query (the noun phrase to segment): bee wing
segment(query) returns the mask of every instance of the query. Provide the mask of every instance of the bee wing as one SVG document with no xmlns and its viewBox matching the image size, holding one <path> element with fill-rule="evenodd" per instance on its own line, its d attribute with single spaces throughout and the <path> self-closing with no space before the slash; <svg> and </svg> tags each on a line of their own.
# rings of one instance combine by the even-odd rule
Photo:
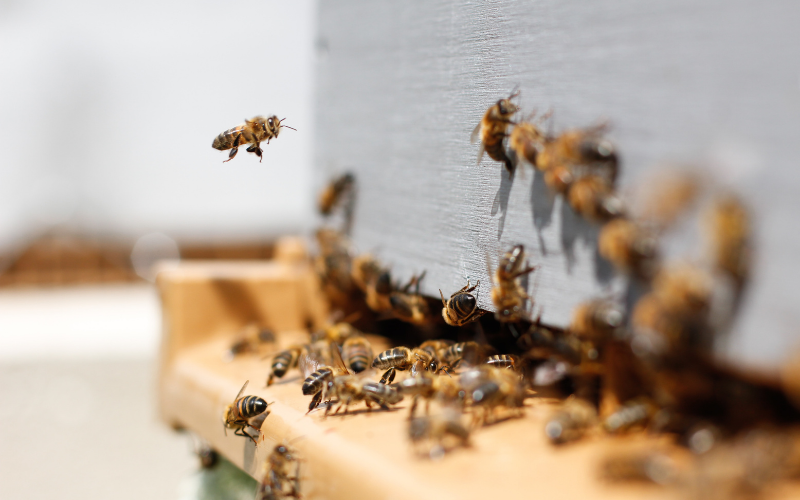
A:
<svg viewBox="0 0 800 500">
<path fill-rule="evenodd" d="M 338 374 L 349 374 L 338 347 L 335 342 L 331 342 L 329 347 L 330 349 L 331 364 Z"/>
<path fill-rule="evenodd" d="M 484 144 L 481 142 L 478 153 L 477 160 L 476 164 L 480 164 L 484 155 L 485 151 Z"/>
<path fill-rule="evenodd" d="M 238 400 L 241 396 L 243 393 L 249 382 L 249 380 L 247 380 L 243 385 L 236 397 L 235 396 L 234 401 Z"/>
<path fill-rule="evenodd" d="M 482 124 L 483 123 L 479 122 L 472 132 L 470 138 L 470 142 L 473 144 L 477 143 L 479 139 L 481 130 Z"/>
<path fill-rule="evenodd" d="M 316 371 L 321 366 L 325 364 L 319 355 L 312 349 L 306 348 L 298 361 L 298 367 L 303 374 L 303 377 L 307 377 Z"/>
</svg>

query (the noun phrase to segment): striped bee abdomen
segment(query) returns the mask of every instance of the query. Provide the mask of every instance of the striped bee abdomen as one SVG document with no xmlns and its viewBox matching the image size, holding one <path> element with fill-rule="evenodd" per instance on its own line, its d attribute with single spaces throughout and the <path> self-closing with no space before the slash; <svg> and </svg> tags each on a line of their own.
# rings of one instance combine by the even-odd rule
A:
<svg viewBox="0 0 800 500">
<path fill-rule="evenodd" d="M 247 419 L 257 416 L 266 411 L 268 406 L 267 402 L 261 398 L 256 396 L 247 396 L 236 400 L 236 407 L 237 411 L 242 418 Z"/>
<path fill-rule="evenodd" d="M 500 368 L 512 369 L 516 367 L 517 361 L 516 356 L 505 354 L 500 354 L 491 356 L 486 360 L 486 364 Z"/>
<path fill-rule="evenodd" d="M 274 359 L 272 365 L 272 371 L 274 375 L 280 378 L 286 374 L 287 370 L 296 366 L 297 360 L 296 351 L 291 350 L 287 350 L 278 354 Z"/>
<path fill-rule="evenodd" d="M 477 302 L 474 296 L 467 293 L 462 293 L 451 299 L 452 308 L 455 312 L 458 318 L 467 318 L 477 307 Z"/>
<path fill-rule="evenodd" d="M 395 404 L 399 402 L 403 399 L 403 395 L 395 388 L 389 385 L 373 382 L 365 382 L 362 389 L 369 399 L 371 399 L 380 404 Z"/>
<path fill-rule="evenodd" d="M 227 150 L 233 148 L 236 137 L 241 134 L 243 127 L 239 126 L 225 131 L 219 134 L 214 140 L 212 144 L 212 148 L 219 150 Z M 240 145 L 244 143 L 244 139 L 243 136 L 240 140 Z"/>
<path fill-rule="evenodd" d="M 333 371 L 331 367 L 323 367 L 318 370 L 307 377 L 304 381 L 302 389 L 304 395 L 313 395 L 321 391 L 324 387 L 325 382 L 332 377 Z"/>
<path fill-rule="evenodd" d="M 384 369 L 391 368 L 403 369 L 410 366 L 410 349 L 403 347 L 394 348 L 381 352 L 372 362 L 372 368 Z"/>
</svg>

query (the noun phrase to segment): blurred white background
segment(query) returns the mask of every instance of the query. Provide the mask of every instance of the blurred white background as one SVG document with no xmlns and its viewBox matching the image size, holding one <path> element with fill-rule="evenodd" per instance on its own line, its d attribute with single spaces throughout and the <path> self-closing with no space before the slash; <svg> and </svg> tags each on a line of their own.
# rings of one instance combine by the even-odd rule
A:
<svg viewBox="0 0 800 500">
<path fill-rule="evenodd" d="M 104 2 L 98 1 L 0 0 L 0 253 L 15 251 L 46 232 L 98 235 L 142 244 L 196 241 L 258 241 L 309 227 L 312 215 L 311 187 L 313 59 L 316 7 L 314 2 L 245 1 L 241 2 L 175 1 Z M 0 485 L 0 498 L 178 498 L 179 485 L 196 467 L 188 439 L 167 429 L 156 417 L 154 394 L 160 315 L 156 291 L 148 284 L 0 290 Z M 228 154 L 210 148 L 215 135 L 257 114 L 277 115 L 299 131 L 286 130 L 266 147 L 263 163 L 242 149 L 233 161 L 223 164 Z"/>
</svg>

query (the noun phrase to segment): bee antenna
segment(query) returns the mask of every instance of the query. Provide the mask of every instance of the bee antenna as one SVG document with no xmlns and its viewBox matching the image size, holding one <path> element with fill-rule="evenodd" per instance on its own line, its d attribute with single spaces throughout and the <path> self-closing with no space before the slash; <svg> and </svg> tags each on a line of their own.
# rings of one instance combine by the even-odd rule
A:
<svg viewBox="0 0 800 500">
<path fill-rule="evenodd" d="M 283 128 L 287 128 L 292 130 L 297 131 L 295 128 L 289 126 L 285 126 L 284 125 L 280 126 Z"/>
</svg>

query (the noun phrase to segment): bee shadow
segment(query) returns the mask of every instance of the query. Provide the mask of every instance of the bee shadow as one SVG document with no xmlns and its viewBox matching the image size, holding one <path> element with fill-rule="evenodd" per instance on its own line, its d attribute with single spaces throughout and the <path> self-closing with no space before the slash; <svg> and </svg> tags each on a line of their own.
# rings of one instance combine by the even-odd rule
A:
<svg viewBox="0 0 800 500">
<path fill-rule="evenodd" d="M 340 417 L 345 417 L 362 414 L 381 413 L 386 413 L 399 411 L 406 407 L 393 406 L 386 409 L 378 408 L 374 408 L 370 409 L 365 407 L 354 410 L 350 409 L 346 414 L 343 409 L 338 413 L 334 414 L 333 411 L 326 416 L 330 418 L 333 417 L 337 418 Z"/>
<path fill-rule="evenodd" d="M 575 245 L 576 241 L 581 240 L 591 247 L 596 254 L 597 250 L 597 240 L 599 232 L 599 226 L 588 221 L 572 210 L 572 208 L 565 202 L 561 204 L 561 243 L 566 259 L 567 274 L 571 274 L 575 261 Z"/>
<path fill-rule="evenodd" d="M 501 182 L 492 205 L 491 214 L 493 216 L 497 215 L 499 210 L 501 213 L 498 228 L 498 240 L 501 238 L 503 233 L 509 197 L 514 178 L 515 173 L 509 173 L 505 168 L 501 168 L 500 171 Z"/>
<path fill-rule="evenodd" d="M 550 192 L 545 183 L 543 173 L 537 169 L 534 169 L 534 176 L 531 188 L 530 201 L 535 231 L 539 242 L 541 251 L 543 255 L 547 255 L 547 249 L 542 234 L 542 230 L 552 224 L 552 217 L 555 201 L 555 196 Z"/>
</svg>

